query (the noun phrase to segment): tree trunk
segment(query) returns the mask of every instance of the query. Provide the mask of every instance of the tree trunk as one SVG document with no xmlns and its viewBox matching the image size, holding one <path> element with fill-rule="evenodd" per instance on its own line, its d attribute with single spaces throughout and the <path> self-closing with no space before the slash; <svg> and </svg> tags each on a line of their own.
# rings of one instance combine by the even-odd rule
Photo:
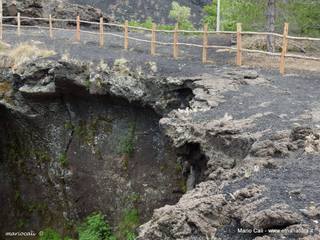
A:
<svg viewBox="0 0 320 240">
<path fill-rule="evenodd" d="M 276 6 L 276 0 L 268 0 L 267 13 L 267 31 L 270 32 L 275 32 L 275 24 Z M 275 43 L 274 36 L 268 35 L 267 38 L 267 48 L 269 52 L 274 52 L 275 50 Z"/>
</svg>

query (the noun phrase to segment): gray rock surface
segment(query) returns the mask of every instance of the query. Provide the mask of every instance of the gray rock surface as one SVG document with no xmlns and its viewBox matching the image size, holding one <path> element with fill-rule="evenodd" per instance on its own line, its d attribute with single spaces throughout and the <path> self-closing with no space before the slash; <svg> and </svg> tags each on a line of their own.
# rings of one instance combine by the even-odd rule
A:
<svg viewBox="0 0 320 240">
<path fill-rule="evenodd" d="M 260 235 L 265 235 L 263 239 L 296 239 L 300 237 L 317 239 L 318 221 L 313 219 L 317 214 L 317 207 L 311 207 L 300 210 L 301 206 L 307 207 L 311 202 L 319 203 L 319 188 L 316 184 L 319 157 L 318 142 L 319 122 L 317 118 L 306 119 L 304 115 L 313 111 L 314 101 L 318 100 L 317 93 L 311 89 L 319 83 L 318 79 L 313 82 L 309 81 L 303 91 L 296 88 L 301 79 L 296 78 L 293 83 L 288 82 L 289 78 L 282 79 L 278 82 L 273 82 L 259 74 L 245 71 L 241 73 L 216 74 L 209 82 L 203 78 L 194 82 L 206 91 L 195 89 L 194 101 L 202 101 L 197 95 L 202 94 L 209 89 L 216 90 L 214 96 L 219 99 L 215 105 L 205 105 L 184 110 L 175 110 L 160 120 L 161 125 L 176 147 L 182 149 L 187 146 L 198 144 L 200 153 L 206 157 L 204 176 L 196 180 L 201 183 L 196 187 L 197 195 L 207 197 L 208 183 L 215 187 L 209 194 L 219 206 L 211 206 L 207 209 L 199 209 L 197 224 L 193 224 L 189 217 L 181 216 L 181 211 L 187 215 L 191 211 L 187 204 L 183 205 L 179 202 L 176 206 L 167 206 L 155 212 L 151 220 L 139 228 L 139 240 L 152 239 L 254 239 Z M 288 196 L 290 189 L 311 184 L 309 189 Z M 192 197 L 195 193 L 191 189 L 182 199 L 188 198 L 188 203 L 196 202 Z M 191 165 L 201 167 L 188 156 L 184 156 Z M 186 219 L 181 223 L 174 219 Z M 305 99 L 304 91 L 309 93 Z M 282 118 L 284 113 L 289 118 Z M 222 77 L 223 81 L 215 81 Z M 304 106 L 303 110 L 296 106 Z M 224 203 L 220 197 L 225 198 Z M 219 213 L 214 212 L 219 208 Z"/>
<path fill-rule="evenodd" d="M 256 213 L 250 214 L 241 221 L 241 226 L 253 229 L 255 228 L 258 229 L 275 229 L 284 228 L 288 226 L 296 224 L 300 222 L 301 222 L 302 218 L 300 215 L 290 210 L 288 205 L 280 204 L 272 206 L 268 209 L 264 210 L 262 210 Z"/>
<path fill-rule="evenodd" d="M 125 20 L 145 21 L 149 16 L 158 23 L 167 24 L 174 24 L 173 20 L 169 18 L 169 14 L 171 7 L 172 0 L 158 2 L 153 0 L 137 1 L 130 1 L 110 0 L 106 1 L 100 0 L 50 0 L 46 1 L 38 0 L 17 0 L 15 4 L 12 0 L 4 0 L 4 16 L 16 16 L 19 11 L 22 16 L 33 17 L 47 17 L 50 13 L 54 18 L 71 19 L 75 19 L 78 13 L 83 20 L 98 22 L 100 16 L 104 16 L 106 21 L 115 21 L 122 22 Z M 191 19 L 196 25 L 200 25 L 203 14 L 203 6 L 212 3 L 208 0 L 192 1 L 183 0 L 178 3 L 191 8 Z M 21 21 L 28 25 L 34 23 L 29 21 Z"/>
<path fill-rule="evenodd" d="M 172 23 L 172 20 L 168 17 L 171 6 L 172 0 L 166 0 L 158 1 L 152 0 L 136 1 L 102 0 L 71 0 L 71 2 L 79 4 L 87 4 L 98 7 L 118 21 L 131 20 L 145 21 L 149 17 L 153 18 L 156 22 L 161 23 Z M 200 24 L 201 18 L 203 16 L 202 7 L 207 4 L 211 4 L 211 0 L 181 0 L 177 1 L 182 5 L 190 7 L 192 10 L 192 19 L 196 24 Z"/>
<path fill-rule="evenodd" d="M 117 64 L 109 67 L 105 63 L 93 64 L 72 60 L 68 61 L 52 59 L 35 59 L 12 69 L 2 69 L 0 80 L 0 165 L 1 191 L 0 204 L 8 207 L 0 214 L 2 219 L 8 219 L 0 224 L 0 231 L 4 232 L 15 229 L 43 229 L 48 226 L 66 232 L 65 223 L 76 224 L 81 219 L 95 211 L 101 211 L 108 216 L 109 223 L 116 227 L 122 220 L 125 211 L 136 209 L 139 213 L 139 220 L 144 221 L 150 218 L 153 210 L 167 204 L 173 204 L 180 198 L 184 191 L 182 176 L 178 172 L 175 149 L 168 144 L 166 138 L 161 134 L 158 123 L 160 118 L 151 107 L 162 113 L 185 100 L 174 92 L 183 82 L 179 81 L 170 82 L 160 78 L 156 85 L 149 83 L 140 71 L 133 70 L 123 71 L 127 66 Z M 16 227 L 17 218 L 23 219 L 25 225 Z"/>
<path fill-rule="evenodd" d="M 4 16 L 17 16 L 18 11 L 23 17 L 44 18 L 48 18 L 49 14 L 51 14 L 53 18 L 62 19 L 76 19 L 78 14 L 82 20 L 98 22 L 100 17 L 103 16 L 103 12 L 99 9 L 93 6 L 75 4 L 68 1 L 54 0 L 47 1 L 37 0 L 20 0 L 14 1 L 8 0 L 4 0 L 3 3 Z M 36 24 L 42 24 L 45 22 L 41 21 L 37 22 L 36 20 L 22 19 L 22 24 L 31 25 Z M 106 22 L 111 20 L 108 16 L 104 16 Z M 57 23 L 54 24 L 57 26 Z"/>
<path fill-rule="evenodd" d="M 204 67 L 198 72 L 168 72 L 165 63 L 133 62 L 119 58 L 107 63 L 103 61 L 90 63 L 76 60 L 67 60 L 56 56 L 50 59 L 40 59 L 20 65 L 14 74 L 8 69 L 2 72 L 0 87 L 1 99 L 0 110 L 2 115 L 0 136 L 13 137 L 7 129 L 18 129 L 17 135 L 29 136 L 27 143 L 36 138 L 38 144 L 44 135 L 44 143 L 49 144 L 50 156 L 54 156 L 49 165 L 39 161 L 47 159 L 41 153 L 33 158 L 38 159 L 40 168 L 39 181 L 52 184 L 62 200 L 62 208 L 70 219 L 82 218 L 82 210 L 89 200 L 101 208 L 108 199 L 108 209 L 103 209 L 117 220 L 116 209 L 123 207 L 116 204 L 139 188 L 143 200 L 138 207 L 147 209 L 143 224 L 139 229 L 139 240 L 160 239 L 221 239 L 225 240 L 250 239 L 279 239 L 316 238 L 319 233 L 319 222 L 318 206 L 320 201 L 319 178 L 319 120 L 316 109 L 319 98 L 318 90 L 319 76 L 286 76 L 282 78 L 273 73 L 240 68 L 224 68 Z M 141 146 L 149 142 L 148 148 L 136 152 L 146 155 L 154 144 L 158 147 L 153 155 L 141 163 L 137 160 L 129 163 L 125 157 L 104 159 L 116 146 L 106 140 L 115 136 L 110 133 L 110 119 L 105 117 L 116 113 L 118 124 L 111 124 L 113 129 L 128 129 L 133 116 L 139 117 L 136 122 L 141 123 L 139 136 L 150 136 L 140 142 Z M 68 154 L 71 160 L 70 167 L 64 169 L 59 162 L 60 151 Z M 141 106 L 152 108 L 158 115 L 150 122 L 145 122 L 145 116 L 153 116 L 150 111 L 139 113 Z M 99 199 L 82 197 L 79 201 L 75 201 L 75 196 L 83 196 L 92 190 L 94 186 L 99 186 L 93 194 L 103 196 Z M 170 141 L 170 148 L 167 153 L 159 128 L 158 124 Z M 107 197 L 117 188 L 116 202 Z M 128 176 L 125 170 L 128 163 L 133 175 Z M 31 136 L 27 129 L 40 129 Z M 105 116 L 97 122 L 90 116 Z M 77 179 L 85 181 L 88 185 L 85 189 Z M 128 114 L 122 123 L 124 106 Z M 2 147 L 0 152 L 3 160 L 6 150 Z M 0 146 L 5 146 L 6 137 L 1 139 Z M 152 209 L 165 206 L 156 210 L 150 219 Z M 254 232 L 254 228 L 259 228 L 263 232 Z M 119 105 L 118 110 L 107 110 Z M 85 172 L 95 172 L 94 177 Z M 156 164 L 148 159 L 157 159 Z M 135 205 L 135 201 L 124 206 Z M 48 206 L 51 210 L 59 207 Z M 173 197 L 169 201 L 164 196 Z M 140 108 L 138 112 L 131 108 Z M 80 193 L 73 189 L 82 189 Z M 106 109 L 106 102 L 110 103 Z"/>
</svg>

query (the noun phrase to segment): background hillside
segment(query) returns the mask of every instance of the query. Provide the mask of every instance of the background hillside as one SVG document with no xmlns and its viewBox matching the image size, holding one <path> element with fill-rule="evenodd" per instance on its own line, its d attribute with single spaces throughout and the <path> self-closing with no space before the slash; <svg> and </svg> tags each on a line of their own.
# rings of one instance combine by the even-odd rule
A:
<svg viewBox="0 0 320 240">
<path fill-rule="evenodd" d="M 171 7 L 172 0 L 128 0 L 124 1 L 116 0 L 69 0 L 73 3 L 82 4 L 87 4 L 101 9 L 109 15 L 113 16 L 117 20 L 125 20 L 123 19 L 142 21 L 146 20 L 149 16 L 157 22 L 160 23 L 172 23 L 168 16 L 170 11 Z M 211 3 L 211 0 L 180 0 L 176 1 L 183 5 L 187 6 L 191 8 L 191 18 L 194 23 L 200 23 L 203 16 L 203 7 L 207 4 Z"/>
</svg>

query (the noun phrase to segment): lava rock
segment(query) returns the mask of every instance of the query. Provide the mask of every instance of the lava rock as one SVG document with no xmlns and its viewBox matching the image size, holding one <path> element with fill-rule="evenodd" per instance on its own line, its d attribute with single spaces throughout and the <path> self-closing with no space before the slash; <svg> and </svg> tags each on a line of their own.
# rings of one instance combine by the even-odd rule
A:
<svg viewBox="0 0 320 240">
<path fill-rule="evenodd" d="M 285 204 L 277 204 L 268 209 L 263 210 L 251 214 L 241 221 L 241 224 L 243 227 L 261 229 L 279 229 L 284 228 L 291 225 L 299 223 L 302 219 L 300 215 L 295 212 L 291 211 L 289 206 Z"/>
</svg>

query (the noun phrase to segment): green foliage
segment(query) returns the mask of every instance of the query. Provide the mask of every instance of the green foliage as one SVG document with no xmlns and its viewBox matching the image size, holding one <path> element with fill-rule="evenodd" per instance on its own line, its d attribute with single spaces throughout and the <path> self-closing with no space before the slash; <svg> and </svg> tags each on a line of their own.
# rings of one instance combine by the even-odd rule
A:
<svg viewBox="0 0 320 240">
<path fill-rule="evenodd" d="M 279 16 L 280 21 L 288 21 L 290 25 L 289 27 L 291 32 L 294 32 L 300 35 L 304 35 L 318 37 L 320 36 L 320 24 L 319 20 L 320 10 L 320 1 L 308 0 L 301 1 L 293 0 L 289 0 L 289 2 L 287 5 L 283 3 L 279 2 L 278 4 L 284 13 L 284 17 Z"/>
<path fill-rule="evenodd" d="M 145 22 L 140 22 L 142 23 L 135 21 L 131 21 L 129 22 L 129 26 L 140 27 L 142 27 L 150 29 L 152 28 L 153 20 L 151 17 L 148 17 Z"/>
<path fill-rule="evenodd" d="M 178 2 L 174 1 L 172 3 L 172 7 L 169 14 L 169 17 L 177 22 L 179 29 L 188 30 L 192 30 L 194 29 L 193 25 L 190 20 L 191 13 L 191 9 L 190 8 L 185 6 L 181 6 Z"/>
<path fill-rule="evenodd" d="M 183 170 L 183 168 L 181 164 L 182 163 L 176 162 L 175 166 L 175 170 L 176 174 L 182 174 Z"/>
<path fill-rule="evenodd" d="M 179 189 L 180 189 L 182 193 L 186 193 L 187 191 L 187 184 L 185 180 L 184 179 L 180 179 L 178 182 Z"/>
<path fill-rule="evenodd" d="M 212 4 L 211 4 L 204 6 L 203 10 L 205 14 L 204 19 L 203 17 L 203 22 L 207 24 L 208 24 L 209 29 L 214 29 L 216 25 L 217 10 L 216 1 L 213 1 Z"/>
<path fill-rule="evenodd" d="M 72 125 L 71 121 L 66 121 L 68 122 L 65 122 L 64 126 L 65 130 L 74 130 L 74 126 Z"/>
<path fill-rule="evenodd" d="M 136 229 L 139 225 L 140 222 L 139 217 L 139 213 L 137 209 L 126 209 L 123 214 L 123 216 L 120 223 L 119 222 L 119 227 L 117 235 L 119 239 L 120 240 L 133 240 L 136 238 L 136 234 L 135 233 Z"/>
<path fill-rule="evenodd" d="M 152 29 L 152 27 L 153 19 L 150 17 L 149 16 L 145 22 L 131 21 L 129 22 L 129 26 L 137 27 L 141 27 L 145 28 Z M 159 24 L 157 26 L 158 31 L 159 30 L 173 30 L 174 28 L 175 27 L 171 25 Z"/>
<path fill-rule="evenodd" d="M 252 0 L 222 0 L 221 3 L 221 29 L 227 31 L 236 29 L 236 23 L 243 23 L 243 30 L 260 30 L 264 28 L 265 16 L 265 5 L 260 0 L 256 1 Z M 211 4 L 204 7 L 204 11 L 205 15 L 203 19 L 203 22 L 207 23 L 210 29 L 214 29 L 216 27 L 217 7 L 217 0 L 213 0 Z"/>
<path fill-rule="evenodd" d="M 159 30 L 174 30 L 175 27 L 172 25 L 166 25 L 162 24 L 164 25 L 158 25 L 157 28 Z"/>
<path fill-rule="evenodd" d="M 118 149 L 120 154 L 125 155 L 130 157 L 133 155 L 135 146 L 134 145 L 135 134 L 136 128 L 135 123 L 131 123 L 128 128 L 128 131 L 126 135 L 120 140 L 119 149 Z"/>
<path fill-rule="evenodd" d="M 87 90 L 89 91 L 91 86 L 91 82 L 90 79 L 86 79 L 84 82 L 84 84 Z"/>
<path fill-rule="evenodd" d="M 94 213 L 86 218 L 85 222 L 78 227 L 79 236 L 79 240 L 108 240 L 115 239 L 111 232 L 109 225 L 106 223 L 105 218 L 101 213 Z"/>
<path fill-rule="evenodd" d="M 141 197 L 138 193 L 134 193 L 130 194 L 128 197 L 127 195 L 126 202 L 131 204 L 135 204 L 140 201 Z"/>
<path fill-rule="evenodd" d="M 290 32 L 301 35 L 316 36 L 320 36 L 319 13 L 320 15 L 320 2 L 312 0 L 287 0 L 285 1 L 276 1 L 276 31 L 281 32 L 283 31 L 283 26 L 284 22 L 289 22 L 290 28 Z M 221 0 L 221 26 L 222 30 L 236 30 L 236 23 L 242 23 L 244 32 L 248 30 L 253 31 L 264 31 L 266 28 L 267 19 L 266 15 L 267 9 L 267 4 L 268 0 Z M 203 8 L 205 15 L 203 19 L 203 22 L 208 24 L 210 29 L 214 29 L 216 25 L 216 13 L 217 0 L 213 0 L 212 3 Z"/>
<path fill-rule="evenodd" d="M 66 153 L 62 153 L 59 157 L 59 163 L 60 163 L 62 167 L 67 167 L 68 163 L 67 153 L 66 155 Z"/>
<path fill-rule="evenodd" d="M 44 230 L 43 230 L 40 236 L 39 240 L 72 240 L 72 238 L 66 237 L 63 238 L 58 232 L 53 229 L 49 228 L 48 228 Z"/>
<path fill-rule="evenodd" d="M 94 141 L 94 137 L 95 137 L 98 130 L 99 123 L 99 119 L 97 118 L 89 120 L 80 120 L 78 124 L 75 127 L 74 125 L 74 130 L 75 134 L 79 137 L 81 141 L 90 146 L 91 145 L 92 145 Z"/>
<path fill-rule="evenodd" d="M 127 232 L 126 240 L 135 240 L 137 237 L 135 233 L 129 232 L 128 234 Z"/>
<path fill-rule="evenodd" d="M 41 236 L 40 236 L 39 240 L 62 240 L 62 238 L 59 233 L 54 230 L 50 228 L 48 228 L 43 231 L 42 232 Z"/>
<path fill-rule="evenodd" d="M 51 158 L 50 160 L 50 156 L 46 151 L 38 150 L 33 150 L 32 152 L 37 160 L 40 162 L 38 163 L 46 163 L 50 162 Z"/>
<path fill-rule="evenodd" d="M 100 213 L 94 213 L 88 216 L 84 221 L 84 222 L 77 227 L 78 237 L 79 240 L 135 240 L 137 236 L 135 232 L 137 227 L 139 226 L 139 214 L 137 209 L 128 209 L 123 212 L 123 215 L 117 231 L 117 237 L 113 234 L 110 227 L 106 221 L 104 215 Z M 63 238 L 58 232 L 50 228 L 46 228 L 42 233 L 39 240 L 70 240 L 73 238 L 65 237 Z M 138 196 L 133 196 L 135 200 Z"/>
</svg>

